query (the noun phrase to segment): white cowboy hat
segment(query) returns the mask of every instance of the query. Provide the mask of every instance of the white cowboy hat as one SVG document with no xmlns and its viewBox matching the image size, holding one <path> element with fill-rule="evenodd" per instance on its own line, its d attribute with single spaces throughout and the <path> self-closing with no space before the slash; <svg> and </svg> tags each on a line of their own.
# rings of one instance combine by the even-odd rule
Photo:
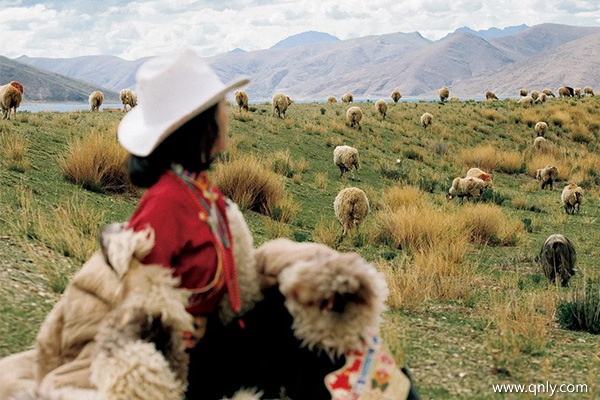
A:
<svg viewBox="0 0 600 400">
<path fill-rule="evenodd" d="M 136 89 L 139 104 L 124 116 L 118 128 L 118 140 L 127 151 L 134 155 L 143 157 L 147 156 L 167 137 L 186 122 L 225 98 L 226 93 L 250 82 L 245 77 L 227 85 L 223 84 L 209 64 L 194 51 L 188 48 L 173 54 L 154 58 L 141 65 L 136 74 Z"/>
</svg>

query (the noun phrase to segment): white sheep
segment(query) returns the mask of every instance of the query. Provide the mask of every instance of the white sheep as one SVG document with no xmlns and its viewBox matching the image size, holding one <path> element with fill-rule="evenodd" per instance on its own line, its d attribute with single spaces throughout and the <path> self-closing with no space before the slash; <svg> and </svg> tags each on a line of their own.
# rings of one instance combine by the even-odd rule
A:
<svg viewBox="0 0 600 400">
<path fill-rule="evenodd" d="M 534 129 L 538 137 L 539 136 L 545 137 L 546 133 L 547 133 L 548 127 L 547 123 L 543 121 L 540 121 L 535 124 Z"/>
<path fill-rule="evenodd" d="M 579 98 L 581 97 L 581 88 L 576 87 L 578 88 L 573 88 L 573 96 Z"/>
<path fill-rule="evenodd" d="M 478 178 L 484 181 L 484 187 L 487 188 L 491 188 L 493 185 L 492 176 L 488 173 L 487 173 L 479 168 L 475 167 L 468 169 L 466 176 L 467 178 L 472 177 Z"/>
<path fill-rule="evenodd" d="M 352 170 L 354 168 L 357 172 L 360 167 L 359 155 L 357 149 L 353 147 L 345 145 L 336 146 L 333 153 L 333 160 L 335 165 L 340 169 L 341 173 L 340 177 L 342 177 L 346 171 L 350 171 L 352 173 L 352 177 L 354 180 L 354 174 Z"/>
<path fill-rule="evenodd" d="M 593 97 L 594 95 L 593 88 L 589 86 L 585 86 L 587 87 L 584 87 L 584 95 L 592 96 Z"/>
<path fill-rule="evenodd" d="M 535 90 L 534 90 L 532 91 L 531 91 L 530 95 L 534 101 L 538 99 L 538 98 L 541 93 L 539 91 Z"/>
<path fill-rule="evenodd" d="M 353 106 L 349 108 L 348 109 L 346 113 L 346 118 L 348 123 L 351 128 L 355 128 L 361 131 L 361 127 L 360 122 L 362 118 L 363 114 L 361 108 L 357 106 Z"/>
<path fill-rule="evenodd" d="M 453 181 L 452 185 L 449 190 L 446 196 L 446 200 L 451 200 L 455 197 L 458 197 L 462 202 L 464 197 L 475 200 L 479 198 L 483 192 L 486 186 L 486 184 L 482 179 L 474 177 L 466 177 L 464 178 L 456 177 Z"/>
<path fill-rule="evenodd" d="M 441 101 L 445 101 L 449 98 L 450 94 L 448 87 L 444 86 L 443 87 L 439 89 L 438 93 L 440 100 Z"/>
<path fill-rule="evenodd" d="M 102 92 L 98 91 L 95 91 L 90 94 L 89 99 L 89 103 L 91 107 L 91 111 L 99 111 L 100 107 L 102 104 L 104 100 L 104 96 Z"/>
<path fill-rule="evenodd" d="M 542 136 L 538 136 L 534 139 L 534 143 L 533 145 L 536 150 L 540 152 L 544 152 L 548 150 L 548 144 L 546 139 Z"/>
<path fill-rule="evenodd" d="M 533 102 L 537 104 L 546 102 L 547 98 L 547 96 L 544 92 L 540 93 L 538 97 L 538 98 Z"/>
<path fill-rule="evenodd" d="M 542 191 L 548 184 L 551 191 L 553 189 L 553 184 L 554 180 L 558 177 L 558 170 L 556 166 L 551 165 L 547 165 L 546 167 L 536 170 L 536 179 L 541 181 L 541 187 Z"/>
<path fill-rule="evenodd" d="M 245 111 L 249 111 L 249 98 L 247 92 L 243 90 L 238 90 L 240 91 L 236 91 L 234 95 L 237 106 L 238 105 L 240 112 L 243 110 Z"/>
<path fill-rule="evenodd" d="M 122 89 L 119 94 L 120 95 L 120 99 L 123 105 L 123 111 L 127 111 L 127 107 L 128 105 L 130 110 L 137 105 L 137 96 L 135 92 L 134 92 L 130 89 Z"/>
<path fill-rule="evenodd" d="M 349 103 L 353 102 L 353 94 L 350 92 L 346 92 L 342 97 L 342 102 L 347 103 Z"/>
<path fill-rule="evenodd" d="M 498 97 L 491 91 L 487 91 L 485 94 L 486 100 L 498 100 Z"/>
<path fill-rule="evenodd" d="M 552 234 L 545 241 L 540 251 L 539 258 L 539 262 L 543 272 L 549 281 L 553 283 L 558 280 L 562 287 L 567 286 L 570 279 L 576 272 L 576 252 L 574 244 L 568 238 L 561 234 Z"/>
<path fill-rule="evenodd" d="M 382 99 L 376 101 L 375 106 L 376 111 L 381 115 L 383 119 L 385 119 L 387 112 L 388 106 L 386 101 Z"/>
<path fill-rule="evenodd" d="M 573 215 L 575 212 L 575 208 L 577 208 L 577 213 L 579 213 L 581 202 L 582 204 L 583 193 L 583 189 L 575 183 L 570 183 L 564 187 L 561 196 L 561 200 L 564 207 L 566 213 Z"/>
<path fill-rule="evenodd" d="M 524 97 L 528 95 L 528 90 L 526 89 L 520 89 L 519 91 L 519 95 L 522 97 Z"/>
<path fill-rule="evenodd" d="M 0 109 L 2 113 L 2 119 L 10 119 L 11 111 L 14 115 L 15 120 L 18 106 L 19 107 L 23 97 L 22 92 L 18 88 L 13 85 L 9 83 L 0 87 Z"/>
<path fill-rule="evenodd" d="M 337 103 L 337 101 L 336 97 L 333 96 L 329 96 L 327 99 L 327 101 L 328 103 L 333 104 Z"/>
<path fill-rule="evenodd" d="M 533 98 L 529 95 L 527 95 L 520 98 L 517 103 L 521 105 L 523 107 L 527 107 L 532 105 L 533 103 Z"/>
<path fill-rule="evenodd" d="M 431 113 L 427 112 L 423 114 L 422 114 L 420 118 L 420 122 L 423 127 L 426 128 L 432 124 L 433 115 Z"/>
<path fill-rule="evenodd" d="M 277 114 L 277 116 L 281 118 L 285 118 L 285 113 L 289 105 L 291 105 L 291 101 L 289 97 L 284 94 L 278 93 L 273 96 L 272 105 L 273 110 L 273 114 Z"/>
<path fill-rule="evenodd" d="M 400 91 L 397 89 L 396 89 L 392 91 L 391 96 L 392 99 L 394 103 L 396 103 L 400 100 L 402 96 Z"/>
<path fill-rule="evenodd" d="M 551 89 L 547 88 L 544 88 L 542 91 L 542 93 L 549 97 L 556 97 Z"/>
<path fill-rule="evenodd" d="M 334 211 L 336 216 L 342 225 L 343 229 L 342 235 L 345 236 L 348 232 L 348 231 L 362 222 L 370 211 L 369 201 L 365 193 L 362 189 L 355 187 L 348 187 L 339 192 L 334 201 Z"/>
</svg>

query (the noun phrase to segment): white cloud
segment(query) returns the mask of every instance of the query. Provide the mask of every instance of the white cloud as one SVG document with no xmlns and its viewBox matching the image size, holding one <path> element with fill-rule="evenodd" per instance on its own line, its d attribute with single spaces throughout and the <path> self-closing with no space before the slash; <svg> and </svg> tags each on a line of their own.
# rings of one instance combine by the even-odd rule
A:
<svg viewBox="0 0 600 400">
<path fill-rule="evenodd" d="M 237 47 L 247 50 L 264 49 L 291 35 L 310 30 L 326 32 L 344 39 L 376 34 L 419 31 L 425 37 L 436 40 L 462 26 L 468 26 L 474 29 L 486 29 L 493 26 L 500 28 L 524 23 L 530 25 L 548 22 L 576 25 L 600 26 L 600 3 L 593 0 L 500 0 L 492 2 L 481 0 L 345 0 L 309 0 L 305 1 L 285 0 L 184 0 L 173 2 L 158 0 L 138 0 L 127 2 L 116 0 L 41 1 L 15 0 L 9 8 L 5 2 L 0 3 L 0 12 L 4 20 L 0 27 L 0 37 L 10 39 L 0 41 L 0 55 L 14 58 L 24 54 L 35 57 L 70 57 L 95 54 L 109 54 L 131 59 L 157 54 L 179 46 L 192 45 L 205 56 L 226 52 Z"/>
</svg>

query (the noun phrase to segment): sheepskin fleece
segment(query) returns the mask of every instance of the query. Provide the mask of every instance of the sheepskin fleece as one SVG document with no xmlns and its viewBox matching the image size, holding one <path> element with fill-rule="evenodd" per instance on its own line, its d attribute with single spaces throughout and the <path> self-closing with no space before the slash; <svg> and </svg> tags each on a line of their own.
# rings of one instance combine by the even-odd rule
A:
<svg viewBox="0 0 600 400">
<path fill-rule="evenodd" d="M 98 250 L 74 277 L 61 298 L 50 312 L 41 326 L 36 339 L 37 360 L 36 375 L 40 390 L 49 391 L 62 386 L 70 386 L 89 389 L 94 388 L 89 381 L 89 368 L 96 343 L 94 339 L 101 321 L 113 306 L 118 294 L 119 279 L 112 269 L 106 262 L 102 253 Z"/>
<path fill-rule="evenodd" d="M 285 117 L 285 113 L 287 109 L 289 104 L 287 96 L 283 94 L 279 93 L 273 96 L 272 103 L 273 113 L 280 117 L 284 118 Z"/>
<path fill-rule="evenodd" d="M 230 200 L 226 198 L 226 213 L 232 238 L 232 246 L 237 274 L 238 285 L 241 303 L 240 314 L 243 314 L 253 307 L 255 303 L 262 298 L 254 254 L 253 239 L 252 235 L 246 223 L 242 213 L 236 204 Z M 228 293 L 226 293 L 220 304 L 219 314 L 222 322 L 226 324 L 232 321 L 235 315 L 230 303 Z"/>
<path fill-rule="evenodd" d="M 347 120 L 351 127 L 357 126 L 360 127 L 360 122 L 362 118 L 363 114 L 361 108 L 357 106 L 353 106 L 347 109 L 346 116 Z"/>
<path fill-rule="evenodd" d="M 577 212 L 582 201 L 583 193 L 583 189 L 574 183 L 570 183 L 564 187 L 561 196 L 561 200 L 566 212 L 573 214 L 575 211 L 575 205 L 579 206 Z"/>
<path fill-rule="evenodd" d="M 0 109 L 2 110 L 3 118 L 10 119 L 11 109 L 15 109 L 15 115 L 16 113 L 16 109 L 20 106 L 23 96 L 19 89 L 14 86 L 10 84 L 5 84 L 7 85 L 0 86 Z"/>
<path fill-rule="evenodd" d="M 285 305 L 294 319 L 293 328 L 295 336 L 310 349 L 323 349 L 332 357 L 338 357 L 352 349 L 361 349 L 370 332 L 377 331 L 381 315 L 385 308 L 384 303 L 388 293 L 385 280 L 372 264 L 368 263 L 356 253 L 339 253 L 324 260 L 314 259 L 310 261 L 298 262 L 283 270 L 279 277 L 280 291 L 286 297 Z M 350 298 L 341 311 L 334 310 L 326 310 L 321 307 L 324 302 L 346 297 Z"/>
<path fill-rule="evenodd" d="M 357 149 L 353 147 L 345 145 L 336 146 L 333 153 L 333 159 L 334 163 L 341 171 L 341 175 L 343 175 L 345 171 L 350 171 L 353 167 L 358 171 L 360 167 L 359 157 Z"/>
<path fill-rule="evenodd" d="M 30 350 L 11 355 L 0 359 L 0 385 L 0 400 L 7 400 L 17 393 L 35 388 L 36 383 L 33 371 L 36 355 L 35 350 Z"/>
</svg>

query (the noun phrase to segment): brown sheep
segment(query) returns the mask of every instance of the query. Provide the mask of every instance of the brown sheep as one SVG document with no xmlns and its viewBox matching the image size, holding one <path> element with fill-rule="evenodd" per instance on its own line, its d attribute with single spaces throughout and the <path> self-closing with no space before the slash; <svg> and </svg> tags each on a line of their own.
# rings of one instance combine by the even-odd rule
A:
<svg viewBox="0 0 600 400">
<path fill-rule="evenodd" d="M 137 105 L 137 95 L 130 89 L 122 89 L 119 94 L 121 102 L 123 106 L 123 111 L 127 111 L 127 107 L 128 105 L 130 110 Z"/>
<path fill-rule="evenodd" d="M 23 96 L 18 88 L 10 84 L 5 84 L 7 85 L 0 86 L 0 109 L 2 113 L 2 119 L 10 119 L 11 111 L 13 114 L 16 120 L 17 108 L 19 107 L 22 100 Z"/>
<path fill-rule="evenodd" d="M 542 91 L 546 96 L 551 97 L 556 97 L 551 89 L 548 88 L 544 88 Z"/>
<path fill-rule="evenodd" d="M 240 110 L 240 113 L 243 109 L 245 111 L 249 111 L 249 99 L 247 94 L 246 91 L 241 90 L 235 92 L 235 100 Z"/>
<path fill-rule="evenodd" d="M 558 170 L 556 166 L 548 165 L 541 169 L 536 170 L 536 179 L 541 181 L 541 187 L 542 191 L 548 184 L 550 190 L 553 190 L 553 184 L 554 180 L 558 177 Z"/>
<path fill-rule="evenodd" d="M 400 91 L 396 89 L 392 91 L 391 96 L 392 99 L 394 103 L 397 103 L 400 99 L 402 96 Z"/>
<path fill-rule="evenodd" d="M 342 96 L 342 102 L 346 103 L 350 103 L 353 102 L 353 94 L 349 92 L 348 92 Z"/>
<path fill-rule="evenodd" d="M 273 110 L 273 114 L 277 114 L 277 116 L 283 119 L 285 118 L 285 113 L 288 107 L 291 103 L 290 98 L 284 94 L 278 93 L 273 96 L 272 106 Z"/>
<path fill-rule="evenodd" d="M 498 100 L 498 97 L 491 91 L 487 91 L 485 94 L 486 100 Z"/>
<path fill-rule="evenodd" d="M 558 280 L 562 287 L 567 286 L 570 279 L 575 273 L 576 257 L 576 251 L 574 245 L 568 238 L 561 234 L 553 234 L 548 237 L 541 248 L 539 256 L 539 262 L 543 272 L 547 279 L 553 283 Z"/>
<path fill-rule="evenodd" d="M 448 87 L 444 86 L 443 87 L 439 89 L 438 93 L 439 97 L 442 102 L 447 100 L 448 99 L 450 95 Z"/>
<path fill-rule="evenodd" d="M 99 111 L 100 107 L 102 104 L 104 100 L 104 96 L 102 92 L 98 91 L 95 91 L 90 94 L 89 98 L 89 102 L 91 109 L 91 111 Z"/>
<path fill-rule="evenodd" d="M 382 119 L 385 119 L 387 112 L 388 107 L 386 101 L 382 99 L 376 101 L 375 106 L 376 111 L 382 116 Z"/>
</svg>

